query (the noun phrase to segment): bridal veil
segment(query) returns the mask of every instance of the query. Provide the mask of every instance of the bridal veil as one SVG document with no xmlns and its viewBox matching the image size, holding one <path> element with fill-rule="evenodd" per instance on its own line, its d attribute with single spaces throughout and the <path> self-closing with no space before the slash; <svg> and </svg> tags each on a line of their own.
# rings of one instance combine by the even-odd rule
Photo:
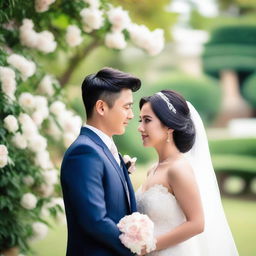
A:
<svg viewBox="0 0 256 256">
<path fill-rule="evenodd" d="M 227 221 L 225 215 L 222 204 L 218 185 L 212 163 L 205 129 L 202 121 L 198 113 L 191 103 L 187 102 L 190 110 L 191 117 L 194 123 L 196 134 L 195 143 L 190 151 L 185 154 L 193 168 L 197 183 L 199 188 L 204 212 L 205 224 L 204 232 L 194 238 L 200 255 L 207 256 L 237 256 L 238 252 Z"/>
</svg>

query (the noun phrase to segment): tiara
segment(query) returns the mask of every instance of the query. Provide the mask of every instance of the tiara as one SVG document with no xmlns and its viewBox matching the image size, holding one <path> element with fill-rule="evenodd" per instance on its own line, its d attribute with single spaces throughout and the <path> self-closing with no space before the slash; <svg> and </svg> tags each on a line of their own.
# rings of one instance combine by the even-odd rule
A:
<svg viewBox="0 0 256 256">
<path fill-rule="evenodd" d="M 171 104 L 169 100 L 166 96 L 166 94 L 165 96 L 162 92 L 159 92 L 155 94 L 158 95 L 166 102 L 166 103 L 169 109 L 170 110 L 176 114 L 176 110 L 174 106 Z"/>
</svg>

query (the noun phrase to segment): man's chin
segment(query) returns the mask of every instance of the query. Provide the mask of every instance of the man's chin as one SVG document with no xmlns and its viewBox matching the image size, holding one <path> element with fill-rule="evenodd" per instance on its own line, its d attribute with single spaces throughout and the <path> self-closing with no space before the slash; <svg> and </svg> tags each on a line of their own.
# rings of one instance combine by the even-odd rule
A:
<svg viewBox="0 0 256 256">
<path fill-rule="evenodd" d="M 124 128 L 119 130 L 114 133 L 114 135 L 123 135 L 125 132 L 125 126 Z"/>
<path fill-rule="evenodd" d="M 119 135 L 120 135 L 124 134 L 126 130 L 125 127 L 120 131 Z"/>
</svg>

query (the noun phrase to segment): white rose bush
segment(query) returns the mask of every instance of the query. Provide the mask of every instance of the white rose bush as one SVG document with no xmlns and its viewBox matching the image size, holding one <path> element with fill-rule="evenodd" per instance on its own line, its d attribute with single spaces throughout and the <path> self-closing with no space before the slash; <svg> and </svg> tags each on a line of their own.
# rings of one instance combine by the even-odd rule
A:
<svg viewBox="0 0 256 256">
<path fill-rule="evenodd" d="M 148 54 L 153 56 L 161 52 L 164 46 L 164 37 L 162 29 L 151 31 L 146 27 L 132 22 L 128 12 L 119 7 L 111 6 L 107 0 L 35 0 L 29 1 L 14 0 L 5 2 L 5 15 L 0 11 L 0 155 L 0 254 L 13 247 L 18 247 L 21 253 L 29 252 L 31 242 L 43 238 L 47 235 L 49 216 L 55 217 L 57 221 L 65 219 L 64 205 L 61 196 L 59 181 L 59 171 L 58 161 L 53 160 L 51 145 L 57 145 L 62 151 L 70 145 L 79 133 L 83 119 L 67 106 L 63 96 L 61 84 L 54 75 L 45 72 L 44 67 L 40 62 L 42 58 L 51 60 L 58 52 L 74 51 L 85 45 L 89 41 L 117 50 L 125 49 L 130 42 L 135 46 L 141 48 Z M 136 159 L 132 159 L 132 168 L 134 169 Z M 61 24 L 60 20 L 65 20 Z"/>
</svg>

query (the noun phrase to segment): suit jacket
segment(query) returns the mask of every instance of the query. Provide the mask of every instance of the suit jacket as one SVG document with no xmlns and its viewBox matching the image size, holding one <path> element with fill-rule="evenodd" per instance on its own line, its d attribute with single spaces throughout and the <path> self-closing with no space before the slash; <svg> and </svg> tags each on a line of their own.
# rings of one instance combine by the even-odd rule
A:
<svg viewBox="0 0 256 256">
<path fill-rule="evenodd" d="M 82 127 L 80 134 L 73 144 L 69 147 L 64 156 L 61 168 L 61 184 L 65 206 L 68 230 L 67 256 L 129 256 L 133 255 L 120 241 L 119 237 L 120 232 L 116 225 L 121 218 L 136 211 L 136 203 L 134 193 L 127 170 L 121 158 L 121 168 L 117 163 L 112 154 L 99 136 L 88 128 Z M 129 202 L 127 193 L 129 193 L 130 203 Z"/>
</svg>

